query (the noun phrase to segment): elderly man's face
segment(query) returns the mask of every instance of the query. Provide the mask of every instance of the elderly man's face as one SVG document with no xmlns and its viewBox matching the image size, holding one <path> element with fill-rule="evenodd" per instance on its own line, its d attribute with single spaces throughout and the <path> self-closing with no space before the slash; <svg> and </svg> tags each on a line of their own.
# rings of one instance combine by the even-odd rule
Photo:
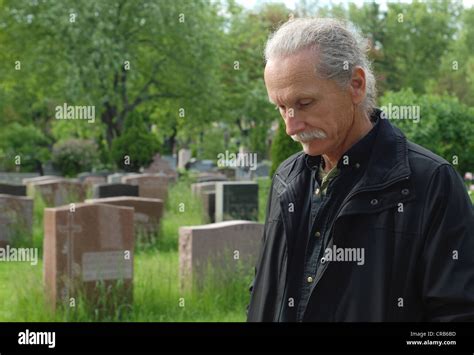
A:
<svg viewBox="0 0 474 355">
<path fill-rule="evenodd" d="M 300 141 L 306 154 L 317 155 L 333 152 L 343 145 L 353 124 L 353 98 L 349 90 L 344 90 L 332 80 L 324 80 L 315 75 L 315 61 L 314 54 L 307 50 L 289 57 L 276 59 L 268 61 L 265 70 L 265 81 L 269 98 L 278 108 L 285 122 L 287 134 L 295 140 Z"/>
</svg>

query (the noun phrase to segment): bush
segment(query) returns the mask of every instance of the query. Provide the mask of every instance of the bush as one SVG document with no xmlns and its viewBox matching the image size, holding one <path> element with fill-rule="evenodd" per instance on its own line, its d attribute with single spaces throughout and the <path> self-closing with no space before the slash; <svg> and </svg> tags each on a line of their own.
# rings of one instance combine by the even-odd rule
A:
<svg viewBox="0 0 474 355">
<path fill-rule="evenodd" d="M 278 130 L 271 147 L 271 155 L 272 165 L 270 175 L 272 176 L 280 164 L 286 159 L 293 154 L 302 150 L 301 144 L 292 140 L 286 133 L 284 121 L 280 119 Z"/>
<path fill-rule="evenodd" d="M 67 139 L 57 142 L 53 147 L 53 152 L 52 159 L 53 167 L 61 172 L 65 176 L 72 177 L 83 171 L 89 171 L 98 164 L 97 153 L 97 145 L 92 140 L 76 139 Z"/>
<path fill-rule="evenodd" d="M 14 171 L 17 165 L 16 156 L 20 157 L 20 164 L 22 172 L 30 172 L 37 171 L 41 164 L 49 159 L 50 153 L 48 146 L 50 141 L 44 135 L 41 130 L 31 125 L 22 125 L 19 123 L 13 123 L 1 129 L 0 136 L 0 169 L 6 171 Z"/>
<path fill-rule="evenodd" d="M 129 115 L 125 122 L 124 132 L 121 136 L 115 139 L 112 144 L 111 151 L 112 159 L 120 169 L 127 171 L 138 171 L 140 167 L 149 165 L 152 161 L 154 156 L 159 150 L 160 145 L 156 136 L 149 130 L 142 117 L 139 114 Z M 129 162 L 125 157 L 130 157 Z"/>
<path fill-rule="evenodd" d="M 474 109 L 463 104 L 455 97 L 445 95 L 441 96 L 428 94 L 418 96 L 410 89 L 405 89 L 398 92 L 387 92 L 381 99 L 381 106 L 396 105 L 419 105 L 420 118 L 418 123 L 407 119 L 390 120 L 403 131 L 410 140 L 430 150 L 450 162 L 463 175 L 466 171 L 474 171 Z"/>
</svg>

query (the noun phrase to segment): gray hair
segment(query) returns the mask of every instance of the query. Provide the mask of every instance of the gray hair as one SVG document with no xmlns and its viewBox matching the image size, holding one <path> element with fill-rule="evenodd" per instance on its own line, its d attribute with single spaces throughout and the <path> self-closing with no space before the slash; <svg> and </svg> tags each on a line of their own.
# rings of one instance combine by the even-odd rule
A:
<svg viewBox="0 0 474 355">
<path fill-rule="evenodd" d="M 266 62 L 272 58 L 284 57 L 296 54 L 305 49 L 311 48 L 318 51 L 318 63 L 315 63 L 317 72 L 323 79 L 331 79 L 338 83 L 341 87 L 346 88 L 349 84 L 354 69 L 357 65 L 364 70 L 366 79 L 366 96 L 360 106 L 369 116 L 375 107 L 376 93 L 375 77 L 371 68 L 371 64 L 367 56 L 368 42 L 355 27 L 352 23 L 328 18 L 296 18 L 285 23 L 275 32 L 271 35 L 266 44 L 264 53 Z"/>
</svg>

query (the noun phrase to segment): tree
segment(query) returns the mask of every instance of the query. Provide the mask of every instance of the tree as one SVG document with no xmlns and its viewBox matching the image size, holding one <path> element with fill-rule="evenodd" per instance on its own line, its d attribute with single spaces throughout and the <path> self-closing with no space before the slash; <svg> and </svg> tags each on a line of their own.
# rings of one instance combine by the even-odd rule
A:
<svg viewBox="0 0 474 355">
<path fill-rule="evenodd" d="M 390 105 L 405 106 L 418 106 L 420 114 L 418 123 L 413 120 L 405 119 L 398 119 L 391 121 L 401 128 L 410 140 L 432 151 L 450 162 L 461 174 L 474 170 L 474 109 L 459 102 L 458 98 L 447 95 L 440 96 L 430 94 L 416 95 L 412 89 L 405 89 L 398 92 L 387 92 L 381 99 L 381 104 L 386 106 Z"/>
<path fill-rule="evenodd" d="M 39 2 L 5 0 L 5 10 L 0 17 L 0 23 L 9 29 L 4 35 L 7 53 L 12 53 L 4 58 L 8 63 L 8 76 L 12 84 L 15 76 L 21 75 L 25 83 L 21 97 L 10 97 L 10 102 L 25 100 L 24 95 L 32 94 L 29 101 L 38 105 L 44 121 L 50 122 L 55 105 L 66 103 L 73 105 L 92 105 L 96 107 L 97 120 L 103 127 L 103 136 L 110 147 L 114 139 L 122 134 L 126 117 L 134 111 L 152 111 L 162 103 L 172 103 L 177 117 L 178 107 L 186 107 L 190 113 L 194 105 L 200 106 L 201 110 L 210 106 L 216 69 L 215 63 L 220 51 L 214 51 L 219 32 L 218 6 L 206 1 L 189 1 L 183 0 L 164 2 L 148 0 L 127 0 L 94 2 L 88 0 L 52 2 Z M 15 58 L 22 58 L 22 71 L 16 74 L 12 68 Z M 26 105 L 19 105 L 29 118 L 35 114 Z M 81 136 L 81 132 L 73 131 L 74 136 Z M 79 129 L 88 129 L 81 126 L 75 126 Z M 12 92 L 5 89 L 3 94 Z M 97 131 L 98 139 L 102 133 Z"/>
<path fill-rule="evenodd" d="M 137 172 L 142 167 L 148 166 L 152 161 L 154 156 L 159 150 L 160 143 L 155 135 L 148 128 L 143 117 L 138 114 L 134 114 L 127 117 L 124 133 L 112 142 L 112 156 L 114 161 L 119 168 L 126 171 L 133 171 Z"/>
<path fill-rule="evenodd" d="M 293 154 L 302 150 L 301 144 L 292 140 L 286 133 L 284 121 L 280 119 L 277 133 L 271 147 L 271 159 L 272 163 L 270 176 L 271 175 L 272 177 L 276 170 L 281 163 Z"/>
<path fill-rule="evenodd" d="M 0 167 L 2 170 L 13 171 L 19 169 L 24 172 L 31 172 L 36 171 L 42 174 L 42 167 L 44 162 L 48 159 L 50 155 L 48 147 L 50 141 L 42 133 L 39 129 L 31 125 L 22 125 L 19 123 L 13 123 L 3 128 L 0 134 L 0 153 L 2 152 L 0 161 L 1 163 Z"/>
</svg>

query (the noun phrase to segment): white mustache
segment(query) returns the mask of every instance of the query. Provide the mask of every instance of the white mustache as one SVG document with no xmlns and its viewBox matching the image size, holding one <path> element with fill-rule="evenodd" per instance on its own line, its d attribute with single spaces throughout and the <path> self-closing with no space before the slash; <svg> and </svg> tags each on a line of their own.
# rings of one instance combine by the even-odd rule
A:
<svg viewBox="0 0 474 355">
<path fill-rule="evenodd" d="M 323 131 L 316 129 L 315 130 L 304 132 L 299 133 L 291 136 L 292 139 L 297 142 L 304 143 L 309 142 L 316 139 L 323 139 L 327 138 L 327 136 Z"/>
</svg>

